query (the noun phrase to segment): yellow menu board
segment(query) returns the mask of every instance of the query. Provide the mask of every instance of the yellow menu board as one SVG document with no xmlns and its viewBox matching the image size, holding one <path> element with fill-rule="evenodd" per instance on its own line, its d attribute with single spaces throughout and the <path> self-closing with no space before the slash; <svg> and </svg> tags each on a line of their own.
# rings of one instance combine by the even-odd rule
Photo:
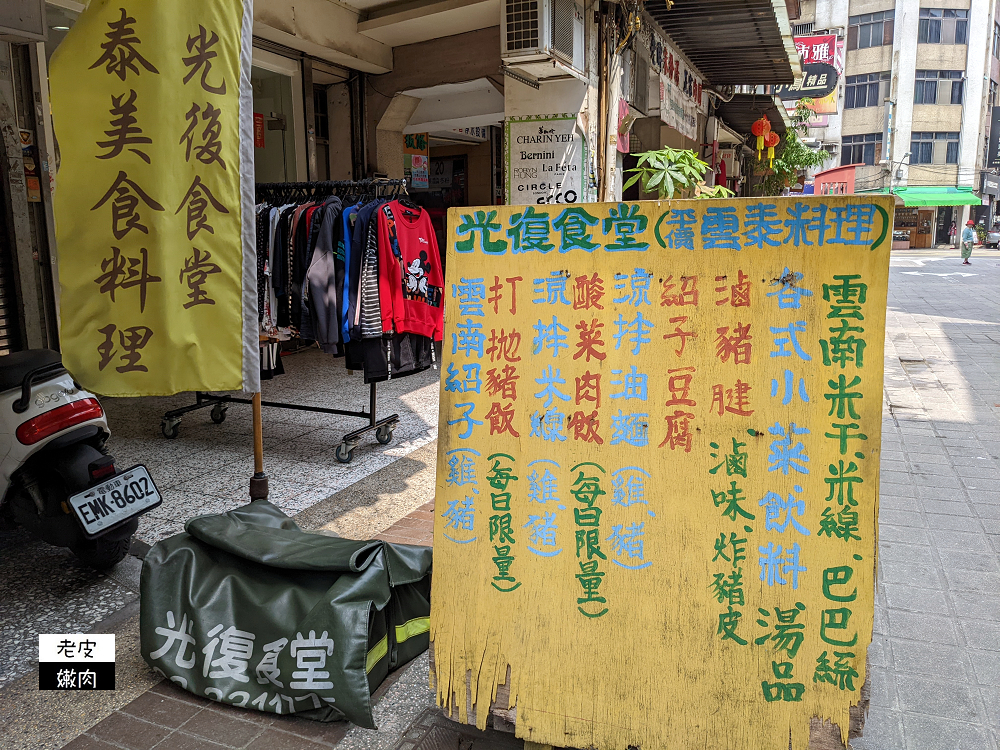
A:
<svg viewBox="0 0 1000 750">
<path fill-rule="evenodd" d="M 628 746 L 741 750 L 807 747 L 811 717 L 833 721 L 847 739 L 849 707 L 860 700 L 872 632 L 885 309 L 893 208 L 891 197 L 848 196 L 465 208 L 449 210 L 445 329 L 436 496 L 432 632 L 438 702 L 461 719 L 484 727 L 499 685 L 508 683 L 518 736 L 548 745 L 619 750 Z"/>
</svg>

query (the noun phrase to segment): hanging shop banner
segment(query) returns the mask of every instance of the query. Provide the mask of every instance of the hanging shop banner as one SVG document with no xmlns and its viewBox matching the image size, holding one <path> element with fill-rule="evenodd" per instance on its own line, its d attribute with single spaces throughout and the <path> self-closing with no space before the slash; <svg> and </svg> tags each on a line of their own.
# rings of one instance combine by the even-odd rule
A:
<svg viewBox="0 0 1000 750">
<path fill-rule="evenodd" d="M 827 94 L 819 95 L 821 88 L 814 89 L 811 93 L 804 92 L 795 86 L 809 85 L 809 76 L 805 68 L 803 78 L 788 87 L 779 87 L 775 90 L 786 103 L 786 108 L 794 109 L 795 102 L 801 97 L 809 97 L 814 100 L 808 107 L 818 115 L 837 114 L 838 110 L 837 86 L 836 81 L 843 72 L 844 66 L 844 43 L 834 35 L 794 36 L 794 44 L 801 57 L 803 66 L 822 65 L 832 66 L 835 72 L 834 82 Z M 822 80 L 825 84 L 829 79 L 829 70 L 825 68 L 811 70 L 811 75 L 817 76 L 811 85 L 815 86 Z M 823 118 L 814 118 L 807 123 L 808 127 L 824 127 Z M 824 72 L 828 78 L 823 78 Z"/>
<path fill-rule="evenodd" d="M 404 177 L 412 189 L 427 189 L 429 185 L 429 135 L 425 133 L 404 135 Z"/>
<path fill-rule="evenodd" d="M 639 34 L 639 46 L 648 52 L 651 69 L 659 75 L 660 101 L 660 118 L 663 123 L 673 128 L 689 139 L 698 140 L 698 115 L 707 116 L 707 98 L 704 92 L 704 80 L 678 51 L 671 42 L 654 31 L 645 24 Z"/>
<path fill-rule="evenodd" d="M 766 749 L 808 746 L 812 718 L 831 720 L 847 738 L 850 708 L 861 701 L 872 629 L 886 296 L 893 207 L 892 197 L 781 198 L 449 209 L 445 341 L 439 429 L 432 632 L 438 702 L 455 718 L 485 728 L 493 699 L 502 711 L 516 705 L 516 735 L 556 747 Z"/>
<path fill-rule="evenodd" d="M 587 148 L 586 141 L 577 125 L 577 116 L 573 114 L 562 115 L 515 117 L 509 118 L 505 129 L 507 161 L 507 203 L 513 205 L 556 203 L 578 203 L 585 200 L 584 167 L 587 162 Z"/>
<path fill-rule="evenodd" d="M 254 228 L 252 95 L 250 85 L 252 7 L 250 0 L 177 0 L 167 3 L 132 0 L 93 0 L 53 55 L 50 72 L 53 119 L 61 153 L 55 202 L 61 296 L 60 340 L 64 364 L 86 389 L 114 396 L 164 395 L 196 390 L 259 390 L 259 356 Z"/>
</svg>

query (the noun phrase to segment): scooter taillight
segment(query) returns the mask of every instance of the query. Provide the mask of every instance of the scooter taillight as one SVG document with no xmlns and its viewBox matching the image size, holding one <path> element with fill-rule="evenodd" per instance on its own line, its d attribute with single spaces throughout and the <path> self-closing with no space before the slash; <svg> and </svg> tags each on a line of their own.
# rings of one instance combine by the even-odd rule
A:
<svg viewBox="0 0 1000 750">
<path fill-rule="evenodd" d="M 81 423 L 103 416 L 103 411 L 97 399 L 91 398 L 86 398 L 69 403 L 35 417 L 19 426 L 16 430 L 16 437 L 23 445 L 32 445 L 58 432 Z"/>
</svg>

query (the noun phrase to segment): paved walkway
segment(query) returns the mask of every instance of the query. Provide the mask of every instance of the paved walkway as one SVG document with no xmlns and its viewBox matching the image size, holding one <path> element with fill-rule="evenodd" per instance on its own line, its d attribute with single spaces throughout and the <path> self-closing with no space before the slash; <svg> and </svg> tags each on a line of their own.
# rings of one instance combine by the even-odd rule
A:
<svg viewBox="0 0 1000 750">
<path fill-rule="evenodd" d="M 954 251 L 900 251 L 892 260 L 888 305 L 881 480 L 879 561 L 874 640 L 870 652 L 872 689 L 870 710 L 863 737 L 852 744 L 860 750 L 997 750 L 1000 705 L 1000 477 L 1000 253 L 976 250 L 970 266 L 962 266 Z"/>
</svg>

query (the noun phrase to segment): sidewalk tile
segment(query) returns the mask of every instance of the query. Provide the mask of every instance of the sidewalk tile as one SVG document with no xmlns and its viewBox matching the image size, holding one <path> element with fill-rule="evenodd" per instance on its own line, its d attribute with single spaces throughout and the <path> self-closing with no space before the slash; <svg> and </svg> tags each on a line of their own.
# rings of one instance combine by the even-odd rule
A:
<svg viewBox="0 0 1000 750">
<path fill-rule="evenodd" d="M 242 748 L 253 739 L 262 733 L 263 726 L 234 717 L 231 713 L 227 715 L 217 711 L 202 711 L 187 722 L 183 727 L 183 731 L 224 745 L 231 748 Z"/>
<path fill-rule="evenodd" d="M 890 608 L 932 614 L 949 614 L 948 602 L 943 591 L 914 587 L 898 584 L 883 583 L 882 588 Z"/>
<path fill-rule="evenodd" d="M 924 674 L 964 683 L 968 678 L 963 657 L 963 647 L 956 645 L 930 643 L 922 641 L 891 638 L 894 669 L 898 672 Z"/>
<path fill-rule="evenodd" d="M 83 734 L 78 737 L 62 748 L 62 750 L 118 750 L 118 748 L 103 741 L 86 734 Z"/>
<path fill-rule="evenodd" d="M 207 740 L 202 737 L 183 733 L 182 731 L 176 731 L 171 734 L 159 744 L 156 746 L 155 750 L 228 750 L 228 746 Z"/>
<path fill-rule="evenodd" d="M 985 596 L 978 592 L 964 591 L 950 591 L 949 595 L 956 614 L 959 618 L 987 620 L 1000 623 L 1000 598 Z"/>
<path fill-rule="evenodd" d="M 982 572 L 1000 572 L 1000 565 L 995 554 L 986 554 L 964 550 L 944 549 L 938 553 L 946 569 L 951 568 L 969 571 Z"/>
<path fill-rule="evenodd" d="M 955 531 L 943 529 L 933 529 L 929 532 L 930 537 L 938 548 L 945 549 L 956 549 L 987 552 L 991 551 L 985 535 L 981 533 Z"/>
<path fill-rule="evenodd" d="M 980 531 L 982 528 L 980 520 L 974 517 L 957 515 L 944 515 L 929 513 L 926 516 L 926 521 L 929 528 L 934 529 L 941 529 L 965 531 Z"/>
<path fill-rule="evenodd" d="M 884 523 L 880 523 L 878 527 L 878 534 L 880 542 L 926 545 L 930 545 L 930 539 L 928 536 L 928 531 L 924 529 L 906 526 L 894 526 Z"/>
<path fill-rule="evenodd" d="M 982 685 L 1000 686 L 1000 654 L 994 651 L 984 651 L 970 650 L 969 653 L 978 682 Z"/>
<path fill-rule="evenodd" d="M 943 589 L 943 580 L 934 567 L 909 565 L 888 561 L 880 561 L 881 583 L 895 583 L 933 589 Z"/>
<path fill-rule="evenodd" d="M 988 750 L 991 746 L 984 728 L 978 725 L 918 714 L 903 713 L 903 723 L 907 750 Z"/>
<path fill-rule="evenodd" d="M 888 543 L 880 540 L 879 551 L 882 560 L 886 561 L 920 565 L 932 565 L 937 564 L 930 547 L 895 543 Z"/>
<path fill-rule="evenodd" d="M 972 648 L 985 649 L 1000 653 L 1000 623 L 971 620 L 961 621 L 961 627 L 964 632 L 967 644 Z"/>
<path fill-rule="evenodd" d="M 177 700 L 152 691 L 148 691 L 132 701 L 120 710 L 135 717 L 169 728 L 178 728 L 203 709 L 193 703 Z"/>
<path fill-rule="evenodd" d="M 114 742 L 131 750 L 150 750 L 170 733 L 170 729 L 158 726 L 132 717 L 120 712 L 115 712 L 90 729 L 88 733 L 99 738 Z"/>
<path fill-rule="evenodd" d="M 317 743 L 299 736 L 280 731 L 273 727 L 269 727 L 266 731 L 247 746 L 247 750 L 326 750 L 332 745 Z"/>
<path fill-rule="evenodd" d="M 949 617 L 891 609 L 887 612 L 889 623 L 893 637 L 906 638 L 949 645 L 957 645 L 958 641 L 954 626 Z"/>
<path fill-rule="evenodd" d="M 967 685 L 930 679 L 923 675 L 897 674 L 896 681 L 900 706 L 904 712 L 917 713 L 962 721 L 981 719 L 977 710 L 975 694 Z M 939 746 L 939 750 L 943 750 L 943 746 Z"/>
</svg>

